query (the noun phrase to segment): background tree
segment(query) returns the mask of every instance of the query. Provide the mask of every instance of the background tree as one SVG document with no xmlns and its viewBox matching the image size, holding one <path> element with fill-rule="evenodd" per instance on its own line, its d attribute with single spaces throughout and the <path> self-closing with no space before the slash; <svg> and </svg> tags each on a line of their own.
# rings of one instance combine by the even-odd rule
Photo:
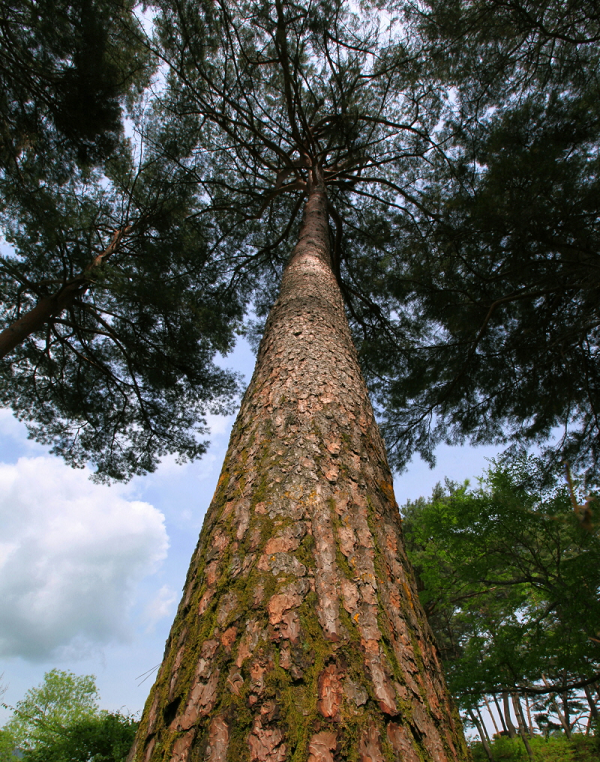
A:
<svg viewBox="0 0 600 762">
<path fill-rule="evenodd" d="M 70 672 L 55 669 L 45 674 L 43 684 L 29 690 L 23 699 L 17 703 L 12 716 L 0 733 L 0 759 L 4 762 L 13 762 L 19 758 L 35 762 L 125 762 L 138 724 L 132 716 L 116 712 L 112 713 L 98 709 L 98 693 L 93 675 L 77 676 Z"/>
<path fill-rule="evenodd" d="M 596 531 L 585 530 L 574 512 L 564 473 L 555 474 L 553 484 L 547 484 L 539 460 L 521 457 L 494 463 L 476 491 L 448 483 L 446 490 L 438 488 L 430 501 L 409 502 L 403 509 L 408 553 L 415 567 L 421 588 L 420 593 L 440 647 L 451 689 L 465 708 L 471 708 L 486 696 L 525 695 L 538 704 L 538 721 L 548 723 L 548 710 L 569 736 L 579 713 L 574 710 L 587 704 L 582 689 L 600 678 L 598 589 L 600 581 L 595 575 L 600 547 Z M 508 725 L 513 708 L 519 724 L 528 725 L 518 704 L 503 707 Z M 585 709 L 586 719 L 594 707 Z"/>
<path fill-rule="evenodd" d="M 14 753 L 16 745 L 12 735 L 4 729 L 0 729 L 0 758 L 1 762 L 14 762 L 15 758 Z"/>
<path fill-rule="evenodd" d="M 134 739 L 138 723 L 131 715 L 102 711 L 95 716 L 78 720 L 66 726 L 56 738 L 37 745 L 35 749 L 27 750 L 22 758 L 30 762 L 125 762 Z"/>
<path fill-rule="evenodd" d="M 15 744 L 12 735 L 4 729 L 0 729 L 0 762 L 8 762 L 15 747 Z M 7 688 L 3 683 L 0 683 L 0 700 L 1 700 L 6 692 Z M 0 705 L 4 708 L 8 706 L 0 701 Z M 4 676 L 0 675 L 0 681 Z"/>
<path fill-rule="evenodd" d="M 90 675 L 79 676 L 67 671 L 53 669 L 45 674 L 43 682 L 38 686 L 29 690 L 23 699 L 18 702 L 14 708 L 12 716 L 4 728 L 15 740 L 19 748 L 24 750 L 36 748 L 54 740 L 70 725 L 97 715 L 98 711 L 98 691 L 95 684 L 95 678 Z"/>
</svg>

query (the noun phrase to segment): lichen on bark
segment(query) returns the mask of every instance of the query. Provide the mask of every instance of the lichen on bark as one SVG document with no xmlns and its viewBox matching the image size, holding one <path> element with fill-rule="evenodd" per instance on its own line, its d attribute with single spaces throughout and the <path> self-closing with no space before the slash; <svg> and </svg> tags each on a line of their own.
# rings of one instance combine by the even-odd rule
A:
<svg viewBox="0 0 600 762">
<path fill-rule="evenodd" d="M 147 703 L 130 760 L 138 762 L 414 762 L 448 762 L 469 759 L 460 723 L 446 691 L 436 651 L 403 548 L 401 523 L 383 442 L 376 424 L 347 323 L 343 302 L 330 262 L 327 202 L 324 187 L 316 184 L 308 196 L 299 239 L 283 276 L 280 296 L 269 317 L 253 377 L 238 415 L 221 475 L 191 565 L 161 667 Z"/>
</svg>

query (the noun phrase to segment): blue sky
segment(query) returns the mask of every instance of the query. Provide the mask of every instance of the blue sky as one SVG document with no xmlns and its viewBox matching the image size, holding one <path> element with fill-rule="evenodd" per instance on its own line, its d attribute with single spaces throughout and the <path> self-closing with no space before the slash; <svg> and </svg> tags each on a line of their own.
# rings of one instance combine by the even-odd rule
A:
<svg viewBox="0 0 600 762">
<path fill-rule="evenodd" d="M 219 475 L 234 417 L 212 419 L 211 447 L 202 460 L 181 467 L 168 458 L 154 474 L 132 480 L 129 485 L 94 485 L 85 470 L 72 470 L 27 437 L 23 426 L 7 411 L 0 411 L 0 644 L 0 683 L 8 688 L 3 700 L 13 706 L 29 688 L 40 683 L 45 672 L 55 667 L 96 676 L 103 708 L 140 712 L 152 684 L 179 598 L 190 558 Z M 437 453 L 437 467 L 432 470 L 417 458 L 395 482 L 397 503 L 431 494 L 432 487 L 446 476 L 455 480 L 476 479 L 496 452 L 495 448 L 440 447 Z M 251 376 L 255 356 L 242 341 L 224 364 Z M 0 725 L 8 718 L 8 711 L 0 709 Z"/>
</svg>

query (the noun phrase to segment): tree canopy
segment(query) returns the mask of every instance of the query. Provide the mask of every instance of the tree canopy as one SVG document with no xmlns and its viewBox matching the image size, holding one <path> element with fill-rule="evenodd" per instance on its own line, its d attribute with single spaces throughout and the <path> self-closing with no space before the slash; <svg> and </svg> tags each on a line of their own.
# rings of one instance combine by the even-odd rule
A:
<svg viewBox="0 0 600 762">
<path fill-rule="evenodd" d="M 23 699 L 16 703 L 12 716 L 3 729 L 11 734 L 16 744 L 23 749 L 35 749 L 38 745 L 43 745 L 55 738 L 69 725 L 94 716 L 98 711 L 98 693 L 94 677 L 89 675 L 79 676 L 67 671 L 53 669 L 45 674 L 43 682 L 39 686 L 29 689 Z"/>
<path fill-rule="evenodd" d="M 192 425 L 214 403 L 222 407 L 235 391 L 235 381 L 212 366 L 215 351 L 227 352 L 246 314 L 246 334 L 258 337 L 295 235 L 311 168 L 317 166 L 327 187 L 335 268 L 393 464 L 401 469 L 415 451 L 431 462 L 438 442 L 549 442 L 562 426 L 563 440 L 547 449 L 550 458 L 567 457 L 595 478 L 598 442 L 598 177 L 598 17 L 592 3 L 502 3 L 495 0 L 347 5 L 342 3 L 166 2 L 153 3 L 154 29 L 148 35 L 124 5 L 126 38 L 119 61 L 134 62 L 136 86 L 147 81 L 154 62 L 160 74 L 134 111 L 143 145 L 143 159 L 120 137 L 109 150 L 68 150 L 69 136 L 39 138 L 48 151 L 35 160 L 20 148 L 24 192 L 5 206 L 4 227 L 18 254 L 3 258 L 4 323 L 8 324 L 50 299 L 47 320 L 14 349 L 5 368 L 4 397 L 31 426 L 32 431 L 75 464 L 91 457 L 103 474 L 117 479 L 152 468 L 166 451 L 191 458 L 203 452 Z M 62 60 L 41 32 L 35 31 L 57 70 L 56 88 L 62 87 Z M 65 44 L 76 63 L 79 42 L 67 35 Z M 112 136 L 114 124 L 98 120 L 98 135 Z M 112 35 L 98 31 L 98 44 L 108 46 Z M 47 113 L 57 136 L 63 123 Z M 111 81 L 114 60 L 102 76 Z M 112 104 L 125 102 L 122 88 Z"/>
<path fill-rule="evenodd" d="M 439 139 L 444 149 L 423 181 L 426 191 L 425 207 L 436 215 L 422 217 L 420 239 L 413 236 L 393 263 L 382 289 L 398 302 L 417 303 L 416 319 L 431 327 L 436 341 L 418 341 L 410 355 L 376 338 L 368 353 L 368 364 L 379 377 L 376 394 L 384 411 L 385 430 L 398 446 L 420 432 L 426 442 L 453 441 L 546 443 L 562 427 L 563 438 L 547 452 L 595 471 L 598 455 L 598 247 L 598 147 L 600 143 L 599 17 L 594 3 L 530 2 L 439 2 L 432 0 L 411 8 L 411 18 L 424 36 L 431 76 L 452 89 Z"/>
<path fill-rule="evenodd" d="M 65 183 L 47 184 L 29 201 L 4 216 L 8 238 L 16 252 L 5 257 L 0 275 L 6 317 L 54 304 L 62 305 L 47 322 L 18 345 L 1 367 L 0 399 L 13 408 L 35 436 L 74 465 L 95 462 L 100 476 L 118 479 L 153 470 L 159 457 L 173 451 L 183 458 L 195 457 L 205 450 L 203 416 L 208 411 L 225 412 L 238 385 L 234 376 L 213 364 L 215 352 L 227 353 L 242 314 L 243 294 L 232 291 L 220 261 L 210 255 L 210 230 L 189 211 L 194 189 L 179 183 L 172 169 L 149 163 L 140 175 L 126 156 L 121 162 L 117 156 L 104 167 L 106 174 L 88 180 L 76 174 Z"/>
<path fill-rule="evenodd" d="M 224 412 L 238 388 L 236 378 L 213 364 L 215 352 L 227 353 L 242 314 L 243 294 L 228 288 L 221 263 L 211 255 L 208 227 L 193 214 L 195 190 L 157 156 L 144 159 L 143 146 L 124 136 L 125 107 L 151 78 L 153 59 L 141 41 L 141 28 L 130 3 L 100 0 L 86 4 L 40 3 L 6 5 L 7 22 L 0 40 L 0 61 L 7 79 L 4 153 L 0 158 L 0 186 L 3 192 L 0 219 L 5 239 L 13 247 L 0 258 L 2 314 L 6 329 L 0 337 L 4 359 L 0 372 L 0 400 L 26 422 L 31 434 L 75 465 L 95 463 L 100 478 L 122 479 L 154 468 L 160 456 L 173 451 L 181 458 L 196 457 L 205 450 L 203 417 L 207 411 Z"/>
<path fill-rule="evenodd" d="M 59 152 L 63 167 L 68 159 L 87 164 L 97 162 L 114 151 L 122 132 L 122 101 L 147 80 L 145 51 L 135 40 L 134 32 L 137 25 L 130 0 L 84 0 L 75 4 L 64 0 L 2 0 L 0 7 L 2 22 L 0 33 L 0 112 L 2 119 L 0 138 L 0 167 L 16 183 L 23 162 L 47 164 L 48 152 Z"/>
</svg>

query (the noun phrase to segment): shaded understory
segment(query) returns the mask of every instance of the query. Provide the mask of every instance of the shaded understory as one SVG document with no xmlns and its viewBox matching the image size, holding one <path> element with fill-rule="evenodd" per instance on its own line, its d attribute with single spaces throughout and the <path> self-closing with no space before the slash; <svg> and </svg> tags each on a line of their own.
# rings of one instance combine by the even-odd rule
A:
<svg viewBox="0 0 600 762">
<path fill-rule="evenodd" d="M 534 762 L 597 762 L 600 758 L 600 738 L 581 735 L 574 735 L 571 741 L 562 736 L 544 738 L 539 736 L 528 739 L 534 755 Z M 524 762 L 529 760 L 525 747 L 521 739 L 510 739 L 505 737 L 495 738 L 491 745 L 491 750 L 494 762 Z M 470 745 L 474 762 L 489 762 L 481 742 L 476 742 Z"/>
</svg>

